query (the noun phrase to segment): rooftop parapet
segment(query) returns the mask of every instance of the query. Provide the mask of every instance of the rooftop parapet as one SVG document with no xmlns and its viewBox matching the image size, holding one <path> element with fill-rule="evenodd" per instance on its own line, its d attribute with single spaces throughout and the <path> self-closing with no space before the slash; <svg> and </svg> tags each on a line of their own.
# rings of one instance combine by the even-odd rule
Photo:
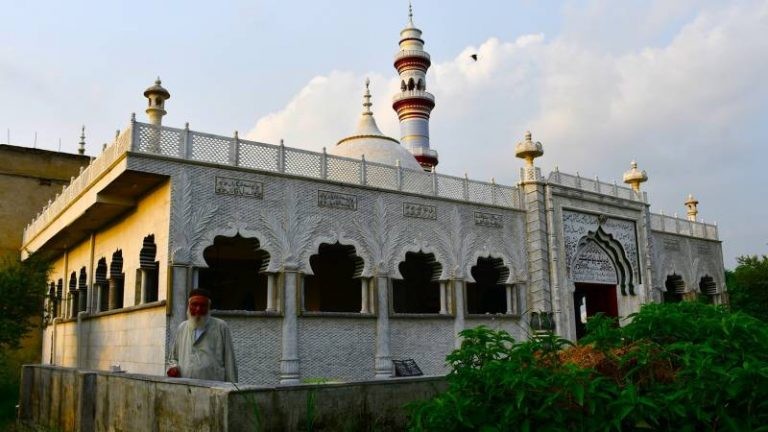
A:
<svg viewBox="0 0 768 432">
<path fill-rule="evenodd" d="M 647 202 L 647 195 L 645 192 L 637 193 L 630 188 L 624 186 L 620 186 L 615 183 L 610 183 L 601 181 L 596 177 L 593 179 L 582 177 L 578 174 L 574 175 L 563 173 L 556 168 L 555 171 L 551 172 L 548 179 L 549 183 L 595 193 L 633 201 Z"/>
<path fill-rule="evenodd" d="M 682 235 L 711 240 L 719 240 L 718 229 L 715 224 L 711 224 L 689 220 L 667 215 L 651 213 L 651 230 L 674 234 Z"/>
<path fill-rule="evenodd" d="M 192 131 L 188 127 L 181 129 L 132 121 L 129 128 L 121 132 L 103 152 L 49 203 L 25 229 L 23 235 L 23 244 L 43 230 L 111 167 L 126 152 L 144 155 L 157 155 L 181 161 L 191 161 L 209 163 L 232 167 L 369 187 L 493 206 L 521 209 L 518 187 L 472 180 L 466 176 L 458 177 L 404 168 L 398 165 L 390 165 L 368 162 L 364 159 L 353 159 L 329 155 L 325 152 L 315 152 L 278 145 L 273 145 L 240 139 L 236 132 L 233 137 L 228 137 Z"/>
</svg>

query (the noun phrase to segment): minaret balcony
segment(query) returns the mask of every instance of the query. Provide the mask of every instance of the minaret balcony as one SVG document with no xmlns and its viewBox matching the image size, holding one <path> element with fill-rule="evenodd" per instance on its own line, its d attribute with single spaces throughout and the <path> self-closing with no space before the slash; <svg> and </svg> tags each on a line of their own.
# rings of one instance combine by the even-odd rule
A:
<svg viewBox="0 0 768 432">
<path fill-rule="evenodd" d="M 432 60 L 428 52 L 421 50 L 399 50 L 395 55 L 395 62 L 403 58 L 412 57 L 417 57 L 422 58 L 428 60 Z"/>
<path fill-rule="evenodd" d="M 435 102 L 435 97 L 431 93 L 421 90 L 406 90 L 398 93 L 393 96 L 393 105 L 405 100 L 414 99 L 419 99 L 429 101 L 433 107 Z"/>
</svg>

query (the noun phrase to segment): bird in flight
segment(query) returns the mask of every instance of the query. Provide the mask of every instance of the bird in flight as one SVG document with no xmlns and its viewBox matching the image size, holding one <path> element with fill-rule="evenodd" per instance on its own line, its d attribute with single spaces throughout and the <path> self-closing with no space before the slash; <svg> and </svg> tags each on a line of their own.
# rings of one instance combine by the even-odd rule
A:
<svg viewBox="0 0 768 432">
<path fill-rule="evenodd" d="M 477 54 L 473 54 L 469 56 L 475 61 L 479 60 L 478 59 L 478 55 Z"/>
</svg>

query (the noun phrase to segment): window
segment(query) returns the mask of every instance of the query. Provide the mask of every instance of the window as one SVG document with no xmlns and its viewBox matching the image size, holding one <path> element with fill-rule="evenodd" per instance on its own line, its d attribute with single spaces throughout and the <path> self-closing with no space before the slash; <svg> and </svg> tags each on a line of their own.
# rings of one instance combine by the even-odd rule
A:
<svg viewBox="0 0 768 432">
<path fill-rule="evenodd" d="M 707 302 L 711 304 L 716 304 L 717 288 L 716 284 L 711 276 L 705 276 L 700 279 L 699 287 L 702 294 Z"/>
<path fill-rule="evenodd" d="M 204 249 L 204 258 L 209 267 L 199 271 L 198 287 L 209 290 L 212 297 L 212 309 L 219 310 L 235 310 L 258 311 L 267 309 L 268 287 L 268 275 L 264 272 L 269 262 L 269 254 L 261 248 L 258 239 L 252 238 L 245 238 L 237 235 L 233 237 L 217 236 L 214 240 L 214 244 Z"/>
<path fill-rule="evenodd" d="M 122 251 L 118 249 L 112 256 L 112 260 L 110 264 L 108 281 L 109 285 L 108 306 L 108 310 L 118 309 L 123 307 L 124 289 L 124 283 L 123 262 Z"/>
<path fill-rule="evenodd" d="M 98 311 L 104 311 L 108 310 L 109 284 L 107 278 L 107 264 L 106 260 L 103 256 L 98 262 L 95 274 L 95 285 L 98 295 L 97 303 L 98 305 Z"/>
<path fill-rule="evenodd" d="M 680 275 L 672 274 L 667 277 L 665 284 L 666 291 L 664 294 L 663 302 L 667 303 L 675 303 L 683 301 L 683 295 L 685 292 L 685 283 Z"/>
<path fill-rule="evenodd" d="M 72 272 L 70 275 L 68 291 L 67 314 L 69 318 L 76 317 L 77 313 L 77 279 L 76 272 Z"/>
<path fill-rule="evenodd" d="M 81 312 L 86 311 L 87 307 L 88 300 L 87 277 L 86 268 L 82 267 L 79 273 L 77 299 L 78 297 L 78 311 Z"/>
<path fill-rule="evenodd" d="M 154 235 L 150 234 L 144 238 L 142 247 L 139 258 L 140 266 L 138 272 L 136 296 L 136 303 L 145 303 L 157 301 L 158 297 L 159 268 L 159 264 L 156 260 L 156 256 L 157 248 L 154 241 Z"/>
<path fill-rule="evenodd" d="M 472 314 L 499 314 L 512 313 L 514 309 L 514 300 L 511 295 L 512 286 L 504 285 L 509 276 L 509 269 L 503 265 L 503 260 L 499 258 L 485 257 L 479 257 L 476 264 L 471 269 L 471 274 L 475 281 L 466 283 L 467 313 Z"/>
<path fill-rule="evenodd" d="M 318 253 L 310 257 L 310 264 L 313 274 L 304 276 L 304 310 L 312 312 L 354 312 L 359 313 L 363 308 L 362 301 L 363 297 L 362 290 L 364 285 L 359 277 L 364 264 L 363 259 L 356 255 L 355 247 L 348 245 L 337 244 L 321 244 L 318 249 Z"/>
<path fill-rule="evenodd" d="M 404 260 L 398 265 L 403 280 L 394 279 L 392 283 L 393 301 L 393 312 L 398 313 L 441 313 L 441 288 L 438 278 L 442 269 L 441 265 L 436 261 L 433 254 L 420 252 L 407 252 Z"/>
<path fill-rule="evenodd" d="M 63 298 L 63 279 L 60 278 L 57 283 L 56 289 L 55 312 L 55 317 L 63 317 L 63 311 L 61 306 Z"/>
</svg>

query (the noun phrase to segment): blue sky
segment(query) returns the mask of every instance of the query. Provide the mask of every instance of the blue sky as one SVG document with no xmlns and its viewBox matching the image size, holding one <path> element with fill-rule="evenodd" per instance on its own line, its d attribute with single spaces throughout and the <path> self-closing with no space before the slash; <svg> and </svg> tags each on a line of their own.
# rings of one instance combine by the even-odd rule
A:
<svg viewBox="0 0 768 432">
<path fill-rule="evenodd" d="M 768 240 L 765 167 L 768 155 L 768 1 L 705 1 L 679 0 L 489 1 L 465 2 L 415 0 L 413 13 L 433 60 L 427 84 L 438 100 L 430 126 L 433 147 L 440 153 L 440 172 L 514 184 L 521 164 L 512 150 L 528 128 L 544 145 L 545 154 L 538 162 L 546 172 L 557 165 L 563 171 L 618 181 L 634 157 L 651 178 L 644 186 L 651 199 L 652 211 L 684 215 L 683 200 L 691 192 L 700 200 L 700 217 L 718 223 L 728 268 L 734 266 L 736 255 L 768 253 Z M 236 130 L 253 139 L 316 150 L 330 146 L 352 132 L 359 112 L 363 81 L 370 76 L 376 118 L 383 132 L 398 138 L 397 120 L 388 103 L 398 83 L 392 64 L 400 30 L 407 21 L 407 1 L 287 1 L 180 2 L 0 1 L 4 24 L 0 28 L 0 143 L 10 129 L 11 144 L 32 146 L 36 131 L 39 147 L 75 151 L 81 124 L 87 125 L 87 152 L 95 155 L 116 129 L 125 127 L 132 111 L 144 119 L 142 91 L 159 75 L 171 93 L 165 124 L 181 127 L 188 120 L 192 129 L 227 135 Z M 478 52 L 477 63 L 468 57 Z"/>
</svg>

